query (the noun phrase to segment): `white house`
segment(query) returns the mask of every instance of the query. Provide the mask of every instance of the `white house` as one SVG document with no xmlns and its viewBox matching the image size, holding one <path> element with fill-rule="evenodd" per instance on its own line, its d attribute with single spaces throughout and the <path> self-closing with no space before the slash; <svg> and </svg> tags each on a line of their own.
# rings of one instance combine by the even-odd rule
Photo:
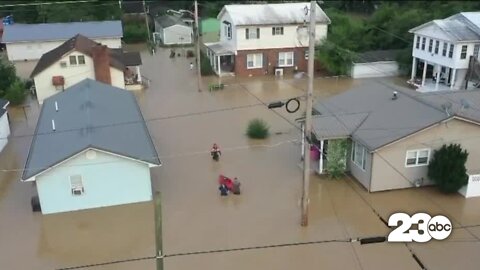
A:
<svg viewBox="0 0 480 270">
<path fill-rule="evenodd" d="M 141 60 L 139 52 L 123 52 L 122 49 L 111 49 L 102 44 L 97 43 L 81 35 L 76 35 L 56 48 L 44 54 L 40 59 L 34 69 L 30 77 L 34 80 L 37 98 L 41 105 L 44 99 L 61 91 L 87 78 L 95 79 L 112 85 L 120 88 L 137 89 L 142 83 L 140 70 Z"/>
<path fill-rule="evenodd" d="M 56 48 L 69 39 L 78 34 L 83 35 L 95 41 L 103 44 L 111 48 L 121 48 L 121 40 L 123 33 L 121 21 L 92 21 L 88 22 L 55 23 L 33 24 L 14 24 L 5 26 L 2 42 L 6 44 L 7 54 L 9 61 L 37 60 L 44 54 Z"/>
<path fill-rule="evenodd" d="M 10 103 L 6 100 L 0 99 L 0 152 L 2 151 L 8 142 L 8 136 L 10 135 L 10 131 L 9 120 L 7 109 L 6 109 L 9 104 Z"/>
<path fill-rule="evenodd" d="M 410 82 L 418 87 L 418 91 L 455 90 L 463 89 L 474 87 L 473 83 L 468 83 L 469 79 L 469 66 L 478 63 L 480 44 L 480 12 L 462 12 L 441 20 L 434 20 L 421 25 L 410 30 L 409 32 L 414 34 L 414 41 L 412 53 L 413 59 L 411 78 Z"/>
<path fill-rule="evenodd" d="M 307 66 L 309 37 L 308 33 L 309 13 L 310 3 L 305 2 L 301 3 L 285 3 L 271 4 L 225 5 L 216 18 L 221 22 L 220 33 L 220 41 L 213 43 L 205 43 L 206 50 L 212 66 L 219 76 L 226 73 L 247 76 L 269 74 L 279 74 L 285 71 L 307 71 Z M 316 41 L 326 38 L 328 25 L 330 20 L 320 7 L 316 4 Z"/>
<path fill-rule="evenodd" d="M 158 37 L 164 45 L 193 44 L 193 32 L 192 27 L 183 21 L 180 17 L 169 15 L 165 15 L 155 19 L 155 31 L 154 36 L 157 40 Z"/>
<path fill-rule="evenodd" d="M 350 74 L 353 79 L 361 78 L 386 77 L 399 75 L 399 66 L 396 60 L 397 53 L 400 51 L 396 50 L 378 50 L 376 51 L 368 51 L 363 53 L 359 53 L 355 59 L 352 64 Z"/>
<path fill-rule="evenodd" d="M 22 181 L 35 182 L 42 213 L 48 214 L 147 201 L 152 199 L 150 168 L 161 165 L 159 158 L 136 100 L 133 93 L 113 86 L 89 79 L 86 79 L 63 92 L 58 93 L 46 99 L 43 105 L 22 176 Z"/>
</svg>

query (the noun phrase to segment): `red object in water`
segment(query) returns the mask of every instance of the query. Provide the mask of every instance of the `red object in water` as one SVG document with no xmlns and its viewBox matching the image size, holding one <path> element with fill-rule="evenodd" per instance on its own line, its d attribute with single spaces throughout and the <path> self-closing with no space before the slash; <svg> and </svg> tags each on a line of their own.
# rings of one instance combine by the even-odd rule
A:
<svg viewBox="0 0 480 270">
<path fill-rule="evenodd" d="M 224 176 L 225 175 L 220 175 L 219 178 L 219 183 L 220 185 L 224 184 L 227 188 L 228 190 L 232 191 L 233 187 L 233 183 L 232 179 L 229 178 Z"/>
</svg>

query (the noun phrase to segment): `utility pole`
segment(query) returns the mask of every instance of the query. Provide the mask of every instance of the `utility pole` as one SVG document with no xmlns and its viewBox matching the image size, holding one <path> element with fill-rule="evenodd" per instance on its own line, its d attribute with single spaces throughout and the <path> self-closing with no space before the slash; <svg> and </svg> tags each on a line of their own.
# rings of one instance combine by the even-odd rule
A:
<svg viewBox="0 0 480 270">
<path fill-rule="evenodd" d="M 304 150 L 304 168 L 301 206 L 302 210 L 301 217 L 301 226 L 308 226 L 308 211 L 309 197 L 310 175 L 310 162 L 311 124 L 312 113 L 313 93 L 314 65 L 315 36 L 316 21 L 315 21 L 316 1 L 311 1 L 310 10 L 309 37 L 308 69 L 308 87 L 306 95 L 306 115 L 304 131 L 302 135 L 305 139 Z"/>
<path fill-rule="evenodd" d="M 201 57 L 200 53 L 199 36 L 199 32 L 198 13 L 198 5 L 197 0 L 194 1 L 194 5 L 195 11 L 194 9 L 195 17 L 195 38 L 196 56 L 197 76 L 197 83 L 198 91 L 201 92 L 201 62 L 200 57 Z"/>
<path fill-rule="evenodd" d="M 145 0 L 142 1 L 143 5 L 143 6 L 145 21 L 147 29 L 147 33 L 148 39 L 149 44 L 151 44 L 150 30 L 149 25 L 149 19 L 147 15 L 147 11 L 146 7 Z"/>
</svg>

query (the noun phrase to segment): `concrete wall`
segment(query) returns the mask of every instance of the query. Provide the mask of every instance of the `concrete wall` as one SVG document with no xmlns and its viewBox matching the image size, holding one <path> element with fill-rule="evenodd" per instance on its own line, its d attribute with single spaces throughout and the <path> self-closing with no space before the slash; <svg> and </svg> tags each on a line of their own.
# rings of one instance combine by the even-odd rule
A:
<svg viewBox="0 0 480 270">
<path fill-rule="evenodd" d="M 305 59 L 305 52 L 309 48 L 299 47 L 293 48 L 270 49 L 262 50 L 249 50 L 237 51 L 237 55 L 235 57 L 235 74 L 241 76 L 253 76 L 269 74 L 273 75 L 278 64 L 278 60 L 279 52 L 294 52 L 293 67 L 282 67 L 284 70 L 284 74 L 292 73 L 296 66 L 298 71 L 307 71 L 307 64 L 308 60 Z M 247 55 L 255 53 L 263 53 L 263 67 L 261 68 L 247 69 Z"/>
<path fill-rule="evenodd" d="M 480 126 L 457 119 L 453 119 L 446 122 L 419 133 L 379 150 L 378 153 L 374 153 L 373 162 L 371 186 L 371 191 L 378 191 L 411 187 L 413 182 L 417 179 L 423 177 L 425 180 L 424 184 L 431 184 L 427 177 L 428 166 L 406 167 L 406 151 L 411 150 L 431 148 L 430 157 L 431 158 L 435 149 L 439 149 L 443 144 L 458 143 L 470 153 L 466 165 L 467 171 L 480 171 L 480 140 Z"/>
<path fill-rule="evenodd" d="M 8 60 L 13 61 L 36 60 L 40 59 L 42 55 L 54 49 L 64 43 L 67 40 L 62 40 L 58 41 L 54 41 L 32 42 L 22 42 L 6 44 Z M 94 39 L 94 41 L 99 42 L 111 48 L 121 48 L 121 38 L 107 38 L 105 39 Z"/>
<path fill-rule="evenodd" d="M 268 26 L 250 26 L 252 27 L 238 26 L 236 29 L 236 39 L 237 41 L 236 50 L 250 50 L 276 48 L 308 47 L 309 40 L 307 27 L 302 27 L 302 25 L 283 25 L 284 31 L 284 35 L 272 35 L 272 28 L 276 26 L 283 26 L 281 25 L 270 25 Z M 316 40 L 319 41 L 327 37 L 327 25 L 323 24 L 316 24 Z M 256 27 L 260 29 L 260 39 L 246 39 L 246 28 L 255 31 Z"/>
<path fill-rule="evenodd" d="M 152 193 L 149 166 L 146 164 L 103 152 L 93 150 L 96 154 L 95 159 L 88 159 L 84 152 L 56 167 L 36 177 L 36 183 L 41 206 L 43 214 L 47 214 L 72 211 L 131 203 L 146 201 L 152 200 Z M 78 196 L 72 195 L 70 179 L 71 175 L 81 175 L 83 180 L 84 194 Z"/>
<path fill-rule="evenodd" d="M 399 75 L 399 67 L 397 61 L 386 61 L 382 62 L 362 63 L 353 63 L 351 70 L 351 77 L 355 79 L 360 78 L 384 77 L 395 76 Z"/>
<path fill-rule="evenodd" d="M 352 161 L 353 142 L 352 142 L 349 149 L 347 159 L 347 169 L 367 190 L 369 190 L 370 186 L 370 181 L 372 173 L 372 160 L 373 155 L 366 150 L 365 165 L 365 171 Z"/>
<path fill-rule="evenodd" d="M 169 27 L 165 28 L 161 31 L 162 35 L 162 40 L 163 44 L 167 45 L 180 44 L 190 44 L 192 43 L 193 31 L 191 27 L 180 25 L 174 25 Z"/>
<path fill-rule="evenodd" d="M 40 104 L 42 104 L 44 99 L 49 97 L 63 90 L 61 89 L 57 90 L 52 83 L 52 76 L 63 76 L 65 80 L 65 89 L 87 78 L 95 79 L 94 65 L 92 58 L 87 55 L 75 51 L 66 55 L 59 61 L 58 61 L 34 77 L 34 80 L 37 93 L 37 98 Z M 123 72 L 113 68 L 110 68 L 111 71 L 112 85 L 121 88 L 125 88 Z M 72 66 L 70 65 L 69 58 L 72 54 L 72 56 L 84 55 L 85 59 L 85 64 Z M 67 66 L 63 68 L 59 65 L 62 61 L 66 62 Z"/>
<path fill-rule="evenodd" d="M 5 112 L 0 118 L 0 152 L 1 152 L 8 142 L 8 137 L 10 134 L 10 128 L 8 118 L 8 112 Z"/>
</svg>

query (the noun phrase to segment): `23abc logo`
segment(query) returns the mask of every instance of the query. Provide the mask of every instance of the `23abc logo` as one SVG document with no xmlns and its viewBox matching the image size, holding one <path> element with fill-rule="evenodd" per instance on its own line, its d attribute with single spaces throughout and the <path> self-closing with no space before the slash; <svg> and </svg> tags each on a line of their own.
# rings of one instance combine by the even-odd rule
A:
<svg viewBox="0 0 480 270">
<path fill-rule="evenodd" d="M 388 221 L 388 226 L 392 227 L 396 227 L 388 236 L 388 242 L 418 242 L 422 243 L 430 241 L 431 239 L 442 240 L 446 239 L 452 233 L 452 226 L 450 220 L 446 217 L 442 215 L 438 215 L 433 217 L 426 213 L 417 213 L 410 217 L 407 213 L 396 213 L 391 215 Z M 417 225 L 417 229 L 410 229 L 413 224 Z"/>
</svg>

